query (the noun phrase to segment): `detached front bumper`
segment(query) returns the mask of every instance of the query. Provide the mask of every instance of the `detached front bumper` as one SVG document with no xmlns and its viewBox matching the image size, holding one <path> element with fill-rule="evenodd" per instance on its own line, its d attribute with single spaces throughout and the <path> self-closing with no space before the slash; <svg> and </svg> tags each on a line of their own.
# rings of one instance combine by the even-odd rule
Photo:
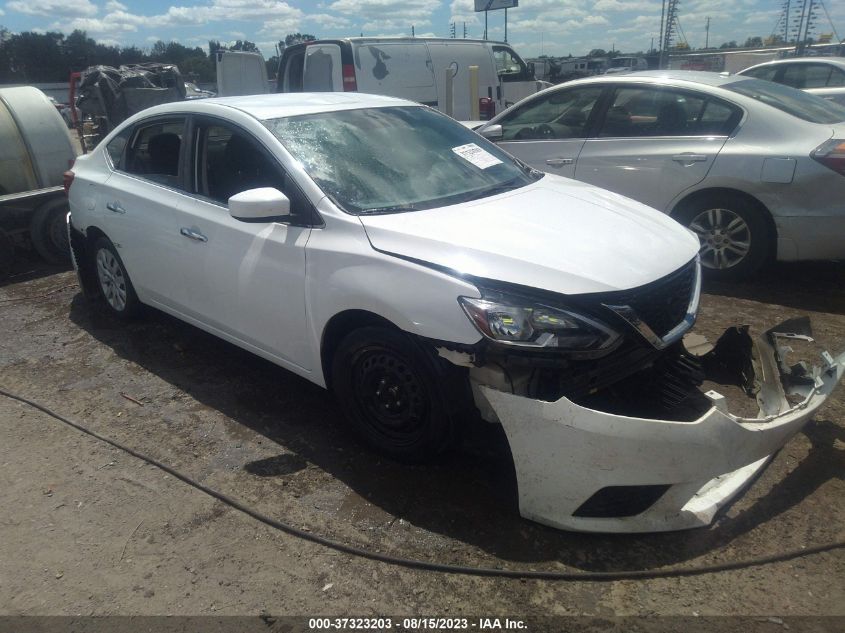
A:
<svg viewBox="0 0 845 633">
<path fill-rule="evenodd" d="M 701 417 L 691 422 L 628 417 L 585 408 L 565 398 L 550 403 L 519 396 L 478 384 L 474 385 L 476 402 L 489 418 L 492 413 L 503 426 L 512 452 L 518 482 L 520 514 L 526 518 L 558 528 L 596 532 L 649 532 L 678 530 L 709 525 L 719 508 L 732 499 L 794 434 L 800 430 L 829 395 L 845 371 L 845 352 L 835 359 L 825 352 L 822 367 L 786 367 L 783 359 L 790 348 L 779 345 L 784 339 L 809 337 L 771 330 L 748 346 L 747 368 L 753 368 L 760 418 L 742 418 L 729 413 L 724 397 L 713 391 L 706 393 L 713 406 Z"/>
</svg>

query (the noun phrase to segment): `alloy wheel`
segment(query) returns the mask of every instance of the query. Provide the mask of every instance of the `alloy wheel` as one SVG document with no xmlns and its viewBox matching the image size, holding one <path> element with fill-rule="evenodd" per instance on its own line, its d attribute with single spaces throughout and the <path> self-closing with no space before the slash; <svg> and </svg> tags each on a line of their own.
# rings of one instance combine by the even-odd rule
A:
<svg viewBox="0 0 845 633">
<path fill-rule="evenodd" d="M 723 270 L 734 267 L 745 259 L 751 248 L 751 230 L 745 220 L 735 212 L 725 208 L 712 208 L 703 211 L 694 217 L 688 225 L 690 229 L 698 235 L 701 244 L 700 251 L 701 263 L 706 268 Z"/>
<path fill-rule="evenodd" d="M 101 248 L 96 254 L 97 273 L 101 291 L 108 304 L 117 312 L 121 312 L 126 308 L 127 296 L 127 284 L 122 267 L 115 255 L 108 250 Z"/>
</svg>

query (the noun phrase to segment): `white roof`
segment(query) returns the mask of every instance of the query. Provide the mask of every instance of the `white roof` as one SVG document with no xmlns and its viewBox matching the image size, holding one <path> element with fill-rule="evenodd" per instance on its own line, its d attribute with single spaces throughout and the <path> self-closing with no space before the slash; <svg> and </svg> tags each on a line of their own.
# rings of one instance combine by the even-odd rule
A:
<svg viewBox="0 0 845 633">
<path fill-rule="evenodd" d="M 323 112 L 375 107 L 408 106 L 419 105 L 410 101 L 391 97 L 354 92 L 321 92 L 319 93 L 288 93 L 268 94 L 215 98 L 178 102 L 156 107 L 160 111 L 179 112 L 183 111 L 200 113 L 207 111 L 217 110 L 217 106 L 226 106 L 240 110 L 260 120 Z"/>
</svg>

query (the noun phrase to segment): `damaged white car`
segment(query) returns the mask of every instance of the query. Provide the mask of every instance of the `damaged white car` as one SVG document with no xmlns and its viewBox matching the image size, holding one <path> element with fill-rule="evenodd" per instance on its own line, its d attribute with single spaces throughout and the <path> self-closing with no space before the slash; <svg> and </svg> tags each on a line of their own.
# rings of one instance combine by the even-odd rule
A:
<svg viewBox="0 0 845 633">
<path fill-rule="evenodd" d="M 170 313 L 334 391 L 355 428 L 370 445 L 395 458 L 421 460 L 448 448 L 462 425 L 474 414 L 504 426 L 516 466 L 521 512 L 527 518 L 566 529 L 601 531 L 658 531 L 703 526 L 809 418 L 842 376 L 845 358 L 825 356 L 820 367 L 784 364 L 782 336 L 807 336 L 805 323 L 786 324 L 753 343 L 744 328 L 730 330 L 709 353 L 695 357 L 681 343 L 696 318 L 700 290 L 699 239 L 664 214 L 618 195 L 578 182 L 535 171 L 439 112 L 406 101 L 362 94 L 327 93 L 255 96 L 176 103 L 148 109 L 124 123 L 66 175 L 71 211 L 69 227 L 75 265 L 86 294 L 99 295 L 115 316 L 131 317 L 145 304 Z M 758 418 L 732 416 L 719 393 L 700 394 L 696 386 L 713 373 L 741 385 L 761 402 Z"/>
</svg>

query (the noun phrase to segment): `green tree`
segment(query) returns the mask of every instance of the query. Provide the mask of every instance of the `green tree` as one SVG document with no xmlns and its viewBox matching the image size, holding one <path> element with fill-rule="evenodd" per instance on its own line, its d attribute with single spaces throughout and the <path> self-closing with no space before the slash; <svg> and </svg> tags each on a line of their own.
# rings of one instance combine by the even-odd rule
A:
<svg viewBox="0 0 845 633">
<path fill-rule="evenodd" d="M 259 50 L 255 43 L 251 42 L 247 40 L 237 40 L 234 45 L 231 46 L 231 50 L 239 51 L 252 52 L 259 52 Z"/>
<path fill-rule="evenodd" d="M 758 36 L 748 37 L 745 42 L 744 46 L 748 48 L 758 48 L 763 46 L 763 42 L 762 37 Z"/>
<path fill-rule="evenodd" d="M 227 46 L 223 44 L 218 40 L 209 40 L 208 44 L 208 48 L 209 52 L 208 55 L 210 59 L 216 59 L 216 52 L 223 50 L 227 50 Z"/>
<path fill-rule="evenodd" d="M 308 34 L 296 33 L 286 35 L 284 42 L 284 46 L 289 46 L 300 43 L 309 41 L 313 41 L 317 39 L 314 35 Z M 284 48 L 281 45 L 280 48 Z"/>
</svg>

